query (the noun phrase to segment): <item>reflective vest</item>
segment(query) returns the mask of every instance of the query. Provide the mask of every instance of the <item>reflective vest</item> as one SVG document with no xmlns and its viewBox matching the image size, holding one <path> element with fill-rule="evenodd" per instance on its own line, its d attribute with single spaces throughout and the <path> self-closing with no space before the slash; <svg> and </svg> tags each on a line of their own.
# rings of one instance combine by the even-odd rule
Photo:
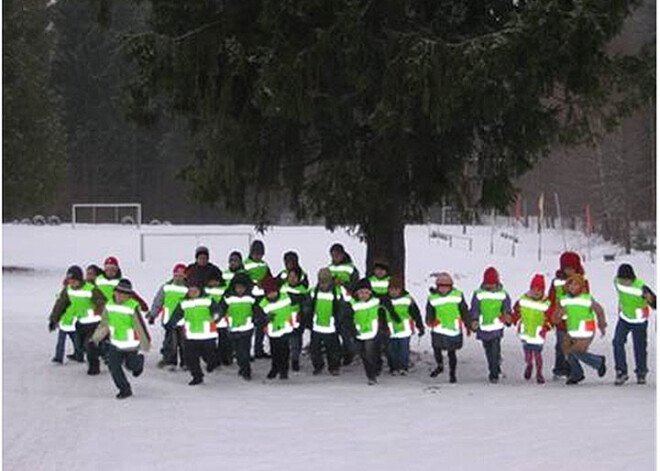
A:
<svg viewBox="0 0 660 471">
<path fill-rule="evenodd" d="M 351 263 L 344 263 L 339 265 L 331 264 L 327 267 L 330 271 L 333 277 L 334 278 L 339 281 L 340 284 L 346 285 L 350 284 L 352 274 L 355 270 L 355 266 Z"/>
<path fill-rule="evenodd" d="M 334 312 L 334 303 L 338 301 L 341 295 L 339 291 L 338 287 L 332 287 L 330 291 L 323 291 L 317 286 L 315 289 L 313 308 L 312 330 L 319 333 L 328 334 L 335 333 L 336 331 Z"/>
<path fill-rule="evenodd" d="M 108 279 L 102 274 L 97 277 L 95 282 L 98 289 L 102 292 L 105 297 L 107 301 L 112 301 L 114 291 L 119 282 L 119 278 L 112 279 Z"/>
<path fill-rule="evenodd" d="M 180 302 L 180 306 L 183 311 L 184 329 L 186 339 L 191 340 L 207 340 L 217 338 L 217 329 L 210 309 L 213 301 L 210 297 L 202 297 L 193 299 L 186 299 Z"/>
<path fill-rule="evenodd" d="M 505 327 L 499 318 L 502 314 L 504 301 L 507 296 L 506 290 L 490 291 L 480 289 L 475 292 L 476 297 L 479 302 L 479 329 L 486 332 L 501 330 Z"/>
<path fill-rule="evenodd" d="M 350 304 L 354 312 L 353 321 L 358 334 L 357 337 L 358 340 L 367 340 L 375 338 L 378 332 L 379 311 L 381 307 L 380 299 L 373 297 L 366 301 L 363 301 L 352 299 Z"/>
<path fill-rule="evenodd" d="M 306 296 L 310 290 L 301 284 L 294 286 L 292 286 L 287 282 L 281 287 L 281 291 L 289 295 L 300 296 Z M 292 299 L 292 314 L 294 321 L 294 328 L 298 328 L 301 322 L 302 306 L 298 303 L 293 302 L 293 297 Z"/>
<path fill-rule="evenodd" d="M 110 300 L 106 306 L 106 310 L 108 315 L 108 322 L 110 333 L 110 343 L 121 350 L 137 349 L 139 345 L 139 337 L 137 331 L 137 319 L 135 318 L 136 312 L 139 308 L 139 303 L 133 299 L 129 299 L 120 304 Z"/>
<path fill-rule="evenodd" d="M 242 269 L 238 269 L 236 272 L 232 271 L 228 268 L 222 272 L 223 276 L 223 280 L 224 280 L 226 285 L 228 286 L 231 281 L 237 273 L 240 273 L 245 271 Z"/>
<path fill-rule="evenodd" d="M 268 316 L 267 333 L 270 338 L 279 338 L 294 331 L 294 310 L 291 299 L 286 293 L 280 292 L 279 297 L 274 302 L 266 298 L 261 300 L 260 305 L 264 312 Z"/>
<path fill-rule="evenodd" d="M 256 261 L 249 257 L 245 261 L 243 267 L 245 271 L 254 283 L 258 283 L 264 279 L 268 272 L 268 265 L 263 261 Z"/>
<path fill-rule="evenodd" d="M 387 295 L 389 285 L 391 276 L 387 276 L 383 278 L 379 278 L 373 275 L 368 278 L 371 285 L 372 290 L 375 295 L 379 296 L 383 296 Z"/>
<path fill-rule="evenodd" d="M 541 333 L 546 321 L 546 311 L 550 308 L 550 303 L 547 299 L 535 300 L 527 295 L 523 295 L 519 301 L 520 319 L 518 326 L 518 335 L 521 340 L 529 344 L 540 345 L 544 345 L 544 339 Z"/>
<path fill-rule="evenodd" d="M 218 286 L 216 287 L 206 287 L 204 291 L 207 296 L 217 303 L 221 303 L 220 302 L 227 288 Z M 216 325 L 217 329 L 224 329 L 229 327 L 229 323 L 227 318 L 224 316 L 217 320 Z"/>
<path fill-rule="evenodd" d="M 253 306 L 256 301 L 254 297 L 247 295 L 240 296 L 234 295 L 230 295 L 225 297 L 224 301 L 227 306 L 226 316 L 229 326 L 230 332 L 243 332 L 248 331 L 254 328 L 253 319 Z"/>
<path fill-rule="evenodd" d="M 167 323 L 178 305 L 186 296 L 188 289 L 186 286 L 170 283 L 163 286 L 164 299 L 163 300 L 163 317 L 162 319 L 163 325 Z M 181 322 L 176 325 L 183 325 Z"/>
<path fill-rule="evenodd" d="M 395 313 L 399 316 L 400 321 L 395 321 L 392 316 L 388 314 L 388 324 L 391 338 L 407 338 L 411 336 L 414 331 L 414 325 L 413 320 L 410 314 L 410 307 L 412 303 L 412 298 L 408 293 L 402 296 L 391 300 Z"/>
<path fill-rule="evenodd" d="M 71 286 L 67 287 L 67 295 L 71 303 L 67 310 L 73 309 L 78 322 L 82 324 L 93 324 L 101 321 L 101 316 L 95 313 L 94 304 L 92 300 L 93 296 L 92 292 L 96 287 L 91 283 L 86 282 L 79 288 L 74 290 Z"/>
<path fill-rule="evenodd" d="M 459 305 L 463 299 L 463 293 L 459 290 L 453 289 L 445 295 L 435 292 L 431 293 L 429 297 L 429 302 L 435 311 L 435 319 L 438 324 L 431 327 L 433 332 L 449 336 L 458 336 L 462 334 L 461 327 L 462 323 Z"/>
<path fill-rule="evenodd" d="M 284 269 L 278 274 L 278 279 L 283 283 L 287 282 L 288 274 L 288 270 Z M 307 275 L 306 272 L 301 269 L 301 275 L 299 281 L 301 284 L 307 279 Z"/>
<path fill-rule="evenodd" d="M 645 283 L 641 278 L 636 278 L 631 285 L 628 286 L 621 284 L 616 277 L 614 281 L 619 299 L 619 314 L 620 318 L 630 323 L 641 324 L 648 320 L 650 313 L 649 305 L 643 296 L 643 288 Z"/>
<path fill-rule="evenodd" d="M 574 338 L 592 338 L 596 329 L 596 319 L 595 314 L 592 308 L 593 302 L 591 295 L 588 293 L 582 293 L 581 295 L 573 297 L 567 295 L 559 302 L 566 314 L 567 333 Z"/>
</svg>

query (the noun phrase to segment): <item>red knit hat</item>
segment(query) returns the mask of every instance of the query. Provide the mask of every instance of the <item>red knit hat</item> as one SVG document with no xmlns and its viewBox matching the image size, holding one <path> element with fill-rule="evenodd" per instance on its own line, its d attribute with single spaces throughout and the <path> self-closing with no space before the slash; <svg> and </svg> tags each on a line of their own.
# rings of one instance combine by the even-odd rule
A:
<svg viewBox="0 0 660 471">
<path fill-rule="evenodd" d="M 106 258 L 104 262 L 104 266 L 109 266 L 107 265 L 119 267 L 119 263 L 117 258 L 113 256 L 110 256 Z"/>
<path fill-rule="evenodd" d="M 279 291 L 279 285 L 277 281 L 274 277 L 271 276 L 263 280 L 262 284 L 262 288 L 266 293 Z"/>
<path fill-rule="evenodd" d="M 187 268 L 188 267 L 184 264 L 182 263 L 178 263 L 174 266 L 173 270 L 173 274 L 177 274 L 179 272 L 183 272 L 184 275 Z"/>
<path fill-rule="evenodd" d="M 485 271 L 483 277 L 483 284 L 490 285 L 495 285 L 499 284 L 499 275 L 497 271 L 494 267 L 488 267 Z"/>
<path fill-rule="evenodd" d="M 541 274 L 536 274 L 532 279 L 530 287 L 530 289 L 534 290 L 536 289 L 542 292 L 543 294 L 545 291 L 545 280 L 543 275 Z"/>
<path fill-rule="evenodd" d="M 584 273 L 581 263 L 580 257 L 577 253 L 573 252 L 564 252 L 560 257 L 560 270 L 564 271 L 563 270 L 568 267 L 573 268 L 576 272 L 581 274 Z"/>
</svg>

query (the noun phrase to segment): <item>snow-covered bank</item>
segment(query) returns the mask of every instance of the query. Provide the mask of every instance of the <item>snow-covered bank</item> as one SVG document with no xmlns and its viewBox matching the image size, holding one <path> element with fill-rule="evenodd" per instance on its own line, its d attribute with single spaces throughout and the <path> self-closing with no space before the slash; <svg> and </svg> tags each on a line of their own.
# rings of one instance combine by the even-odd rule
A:
<svg viewBox="0 0 660 471">
<path fill-rule="evenodd" d="M 656 322 L 653 318 L 649 331 L 649 385 L 614 388 L 611 340 L 616 320 L 616 296 L 611 282 L 618 264 L 628 260 L 651 287 L 656 287 L 655 267 L 644 253 L 604 263 L 602 255 L 614 249 L 602 244 L 595 245 L 585 266 L 595 295 L 607 311 L 609 323 L 607 337 L 595 339 L 592 350 L 607 355 L 610 372 L 602 381 L 590 370 L 586 381 L 574 389 L 553 381 L 541 386 L 522 380 L 523 359 L 519 341 L 509 328 L 503 341 L 504 379 L 499 385 L 486 384 L 486 361 L 480 343 L 469 337 L 458 355 L 458 385 L 448 385 L 446 374 L 434 380 L 427 376 L 433 361 L 428 336 L 411 341 L 416 365 L 409 377 L 382 377 L 377 387 L 367 387 L 361 365 L 349 366 L 340 377 L 312 377 L 308 358 L 303 359 L 303 371 L 285 384 L 264 382 L 268 361 L 255 362 L 255 379 L 250 385 L 238 380 L 234 366 L 208 375 L 202 387 L 187 387 L 188 374 L 155 369 L 162 332 L 154 325 L 154 350 L 148 355 L 145 375 L 132 381 L 135 397 L 122 402 L 114 400 L 114 386 L 104 366 L 100 377 L 87 377 L 84 366 L 70 363 L 60 367 L 50 364 L 56 337 L 46 331 L 47 317 L 67 265 L 100 262 L 108 255 L 117 255 L 126 275 L 149 301 L 176 261 L 191 259 L 197 242 L 210 246 L 212 260 L 224 269 L 229 250 L 247 251 L 247 236 L 159 238 L 148 240 L 146 262 L 140 262 L 138 229 L 114 226 L 36 227 L 4 225 L 3 230 L 3 265 L 34 268 L 34 272 L 3 275 L 4 469 L 28 470 L 147 469 L 172 470 L 191 465 L 198 469 L 272 469 L 281 465 L 291 469 L 386 469 L 405 468 L 428 469 L 450 466 L 456 469 L 530 469 L 578 467 L 603 470 L 654 469 L 655 452 Z M 516 258 L 510 257 L 510 243 L 496 234 L 494 255 L 489 255 L 490 228 L 467 228 L 475 243 L 471 253 L 458 242 L 450 249 L 445 242 L 429 241 L 427 227 L 407 228 L 407 286 L 420 305 L 424 305 L 430 272 L 449 270 L 468 297 L 479 284 L 484 267 L 494 265 L 502 274 L 503 281 L 513 298 L 525 290 L 534 271 L 544 272 L 549 283 L 564 243 L 558 233 L 544 233 L 543 261 L 536 262 L 537 234 L 520 230 Z M 318 227 L 274 227 L 265 234 L 266 259 L 274 270 L 281 269 L 283 251 L 298 250 L 302 266 L 312 275 L 328 261 L 328 248 L 335 240 L 344 244 L 363 273 L 365 245 L 342 232 L 330 233 Z M 252 227 L 176 226 L 144 229 L 150 232 L 252 232 Z M 586 252 L 585 240 L 577 233 L 567 233 L 567 247 Z M 551 376 L 553 336 L 549 337 L 544 354 L 546 377 Z M 443 232 L 461 235 L 461 227 L 444 227 Z M 629 363 L 633 363 L 629 341 Z"/>
</svg>

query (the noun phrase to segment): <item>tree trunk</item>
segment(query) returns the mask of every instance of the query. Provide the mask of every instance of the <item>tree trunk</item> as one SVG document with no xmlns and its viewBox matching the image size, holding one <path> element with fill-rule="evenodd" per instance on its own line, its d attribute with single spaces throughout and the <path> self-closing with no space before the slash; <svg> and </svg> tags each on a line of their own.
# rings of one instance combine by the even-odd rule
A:
<svg viewBox="0 0 660 471">
<path fill-rule="evenodd" d="M 398 275 L 405 280 L 405 223 L 401 208 L 397 205 L 387 206 L 387 211 L 371 218 L 369 224 L 363 227 L 367 245 L 366 268 L 366 276 L 372 273 L 374 262 L 381 261 L 388 265 L 390 275 Z"/>
</svg>

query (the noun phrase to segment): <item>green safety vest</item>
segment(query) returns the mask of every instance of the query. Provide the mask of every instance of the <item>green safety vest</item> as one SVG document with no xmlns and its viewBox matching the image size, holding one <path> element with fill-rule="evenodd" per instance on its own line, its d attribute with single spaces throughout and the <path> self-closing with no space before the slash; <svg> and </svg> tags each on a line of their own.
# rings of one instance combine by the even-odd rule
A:
<svg viewBox="0 0 660 471">
<path fill-rule="evenodd" d="M 276 301 L 271 301 L 265 297 L 260 302 L 260 306 L 268 318 L 267 331 L 268 336 L 272 338 L 277 338 L 290 333 L 294 331 L 294 322 L 295 310 L 290 297 L 281 291 Z"/>
<path fill-rule="evenodd" d="M 413 301 L 411 296 L 409 294 L 405 294 L 397 298 L 391 299 L 394 310 L 401 320 L 397 322 L 388 312 L 388 324 L 392 338 L 407 338 L 411 336 L 414 330 L 413 320 L 410 313 L 410 307 Z"/>
<path fill-rule="evenodd" d="M 279 280 L 284 283 L 285 282 L 287 282 L 288 274 L 288 270 L 284 269 L 283 268 L 278 275 Z M 301 270 L 301 275 L 299 281 L 301 283 L 303 283 L 307 278 L 307 273 L 303 270 Z"/>
<path fill-rule="evenodd" d="M 204 340 L 215 339 L 217 336 L 217 328 L 211 310 L 212 300 L 209 296 L 192 299 L 186 299 L 180 302 L 181 309 L 183 310 L 184 330 L 186 339 L 191 340 Z"/>
<path fill-rule="evenodd" d="M 177 285 L 173 283 L 163 285 L 164 300 L 163 298 L 163 316 L 162 321 L 165 325 L 169 320 L 174 311 L 178 305 L 185 297 L 188 291 L 187 287 L 183 285 Z"/>
<path fill-rule="evenodd" d="M 297 295 L 304 296 L 309 293 L 309 289 L 303 285 L 299 284 L 295 286 L 291 286 L 287 281 L 281 288 L 281 292 L 283 292 L 289 295 Z M 294 328 L 298 328 L 300 325 L 302 306 L 299 304 L 294 303 L 292 312 L 294 320 Z"/>
<path fill-rule="evenodd" d="M 339 281 L 340 284 L 345 285 L 349 285 L 351 281 L 351 276 L 355 269 L 354 265 L 351 263 L 345 263 L 336 265 L 331 263 L 327 268 L 329 269 L 333 277 L 334 278 Z"/>
<path fill-rule="evenodd" d="M 246 271 L 243 269 L 239 269 L 236 271 L 232 271 L 228 268 L 222 272 L 223 274 L 223 279 L 228 287 L 229 284 L 236 274 L 240 273 L 244 273 Z"/>
<path fill-rule="evenodd" d="M 92 292 L 95 287 L 93 284 L 85 282 L 81 287 L 75 289 L 70 286 L 66 287 L 67 296 L 70 302 L 59 321 L 59 329 L 66 332 L 72 332 L 76 330 L 75 327 L 76 321 L 85 324 L 97 322 L 101 320 L 100 316 L 96 316 L 94 310 L 94 305 L 92 301 Z"/>
<path fill-rule="evenodd" d="M 523 295 L 519 301 L 520 319 L 518 326 L 518 335 L 520 339 L 527 343 L 537 345 L 543 345 L 544 339 L 541 333 L 546 320 L 546 311 L 550 308 L 550 303 L 547 299 L 537 300 L 533 299 L 527 295 Z"/>
<path fill-rule="evenodd" d="M 623 285 L 615 277 L 614 282 L 619 298 L 619 314 L 620 318 L 630 323 L 642 324 L 648 320 L 650 313 L 649 304 L 643 296 L 643 288 L 645 285 L 644 279 L 636 278 L 631 285 Z"/>
<path fill-rule="evenodd" d="M 226 287 L 216 286 L 218 287 L 213 287 L 207 286 L 205 289 L 205 294 L 218 304 L 222 299 L 226 290 Z M 216 328 L 221 329 L 228 328 L 229 326 L 228 319 L 223 315 L 216 323 Z"/>
<path fill-rule="evenodd" d="M 104 275 L 100 274 L 97 278 L 95 282 L 98 289 L 102 292 L 105 297 L 107 301 L 112 301 L 114 291 L 119 282 L 120 278 L 111 279 L 107 279 Z"/>
<path fill-rule="evenodd" d="M 383 278 L 379 278 L 373 275 L 368 278 L 371 285 L 372 290 L 375 295 L 379 296 L 383 296 L 387 295 L 391 276 L 388 275 Z"/>
<path fill-rule="evenodd" d="M 479 303 L 479 329 L 488 332 L 502 330 L 504 325 L 499 318 L 502 314 L 504 301 L 507 296 L 507 292 L 501 289 L 496 291 L 491 291 L 479 289 L 475 291 L 475 295 Z"/>
<path fill-rule="evenodd" d="M 362 301 L 355 299 L 351 299 L 350 303 L 354 313 L 353 320 L 355 326 L 358 334 L 357 337 L 358 340 L 367 340 L 375 338 L 378 333 L 379 310 L 381 309 L 381 304 L 379 298 L 373 297 L 366 301 Z"/>
<path fill-rule="evenodd" d="M 336 329 L 333 306 L 333 302 L 339 301 L 341 297 L 338 287 L 333 286 L 330 291 L 323 291 L 318 286 L 315 288 L 316 296 L 313 308 L 313 321 L 312 330 L 319 333 L 328 334 L 335 333 Z"/>
<path fill-rule="evenodd" d="M 250 295 L 236 296 L 238 295 L 228 295 L 223 299 L 227 306 L 227 310 L 225 315 L 229 326 L 230 332 L 243 332 L 248 331 L 254 328 L 253 319 L 253 306 L 256 301 L 255 298 Z"/>
<path fill-rule="evenodd" d="M 463 293 L 459 290 L 454 289 L 445 295 L 435 292 L 431 293 L 429 297 L 429 302 L 435 311 L 435 318 L 439 323 L 431 328 L 433 332 L 449 336 L 458 336 L 462 334 L 461 327 L 461 315 L 459 306 L 463 298 Z"/>
<path fill-rule="evenodd" d="M 593 300 L 589 293 L 584 293 L 574 297 L 567 295 L 559 302 L 566 314 L 567 333 L 574 338 L 592 338 L 596 329 L 596 319 L 595 314 L 592 308 Z"/>
<path fill-rule="evenodd" d="M 245 271 L 252 280 L 253 282 L 258 283 L 264 279 L 268 272 L 268 266 L 266 262 L 262 261 L 258 262 L 248 257 L 245 261 L 243 266 Z"/>
<path fill-rule="evenodd" d="M 133 299 L 129 299 L 120 304 L 111 299 L 106 305 L 106 310 L 108 314 L 108 322 L 110 333 L 110 343 L 121 350 L 137 349 L 140 343 L 137 331 L 137 320 L 134 313 L 139 309 L 139 303 Z"/>
</svg>

